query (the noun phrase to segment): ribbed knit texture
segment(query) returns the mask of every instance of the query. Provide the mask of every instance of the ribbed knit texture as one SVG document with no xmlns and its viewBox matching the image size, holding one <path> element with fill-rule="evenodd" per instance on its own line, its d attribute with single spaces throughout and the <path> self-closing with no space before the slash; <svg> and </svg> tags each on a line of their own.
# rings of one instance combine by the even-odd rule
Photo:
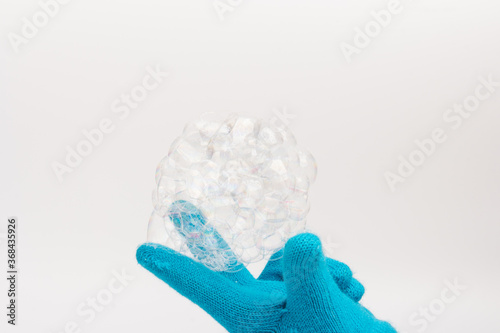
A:
<svg viewBox="0 0 500 333">
<path fill-rule="evenodd" d="M 319 237 L 305 232 L 289 240 L 284 249 L 273 256 L 257 280 L 243 267 L 236 273 L 216 272 L 193 260 L 159 244 L 148 243 L 140 246 L 136 253 L 138 262 L 181 294 L 202 308 L 231 333 L 252 333 L 263 332 L 286 333 L 359 333 L 396 333 L 390 324 L 378 320 L 366 309 L 358 303 L 364 292 L 363 286 L 352 277 L 352 273 L 347 265 L 324 257 Z"/>
</svg>

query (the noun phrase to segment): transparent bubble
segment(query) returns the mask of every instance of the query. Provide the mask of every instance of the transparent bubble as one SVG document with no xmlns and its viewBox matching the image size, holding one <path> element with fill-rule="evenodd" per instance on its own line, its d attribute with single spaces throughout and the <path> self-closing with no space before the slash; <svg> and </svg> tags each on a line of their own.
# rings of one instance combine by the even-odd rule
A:
<svg viewBox="0 0 500 333">
<path fill-rule="evenodd" d="M 164 219 L 154 211 L 153 212 L 150 218 L 148 226 L 148 241 L 161 244 L 166 243 L 168 236 L 167 230 L 165 226 Z"/>
<path fill-rule="evenodd" d="M 244 265 L 266 259 L 283 247 L 287 240 L 305 229 L 306 218 L 310 208 L 308 195 L 311 184 L 315 181 L 317 170 L 316 162 L 310 153 L 298 145 L 290 129 L 281 123 L 234 115 L 222 119 L 218 114 L 204 114 L 201 119 L 188 123 L 181 134 L 171 145 L 167 155 L 158 165 L 155 176 L 156 186 L 153 192 L 154 210 L 148 226 L 148 241 L 165 245 L 204 264 L 211 269 L 219 271 L 230 271 L 239 269 Z"/>
<path fill-rule="evenodd" d="M 308 199 L 306 195 L 299 193 L 291 193 L 285 200 L 286 206 L 288 210 L 288 217 L 292 220 L 296 221 L 300 221 L 305 219 L 308 213 L 310 208 Z"/>
</svg>

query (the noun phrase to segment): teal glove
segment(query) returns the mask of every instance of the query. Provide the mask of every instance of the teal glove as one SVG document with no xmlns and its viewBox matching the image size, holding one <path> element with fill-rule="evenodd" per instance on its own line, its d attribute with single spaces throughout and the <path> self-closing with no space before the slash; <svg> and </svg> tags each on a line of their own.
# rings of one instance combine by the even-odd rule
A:
<svg viewBox="0 0 500 333">
<path fill-rule="evenodd" d="M 240 270 L 233 273 L 212 271 L 203 265 L 164 246 L 151 243 L 143 244 L 137 251 L 137 259 L 140 264 L 180 293 L 201 307 L 231 333 L 255 333 L 259 332 L 292 333 L 312 332 L 317 333 L 363 332 L 368 333 L 392 333 L 396 332 L 388 323 L 377 320 L 372 314 L 358 303 L 364 292 L 362 285 L 352 277 L 350 269 L 344 264 L 324 257 L 319 237 L 306 233 L 295 236 L 288 241 L 283 252 L 276 253 L 257 280 L 241 265 Z M 182 218 L 185 222 L 187 217 L 194 225 L 205 222 L 200 212 L 196 210 L 195 214 Z M 175 222 L 177 212 L 171 210 L 170 217 Z M 221 238 L 220 243 L 223 247 L 225 243 Z M 186 202 L 182 204 L 193 206 Z"/>
</svg>

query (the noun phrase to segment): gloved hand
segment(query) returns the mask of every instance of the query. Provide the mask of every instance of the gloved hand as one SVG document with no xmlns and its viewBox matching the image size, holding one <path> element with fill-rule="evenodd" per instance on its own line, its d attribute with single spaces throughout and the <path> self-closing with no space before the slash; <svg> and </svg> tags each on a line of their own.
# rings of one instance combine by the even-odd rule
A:
<svg viewBox="0 0 500 333">
<path fill-rule="evenodd" d="M 306 233 L 295 236 L 288 241 L 282 253 L 275 253 L 257 280 L 242 265 L 237 272 L 216 272 L 193 260 L 167 247 L 152 243 L 143 244 L 137 251 L 137 259 L 139 263 L 173 288 L 202 308 L 231 333 L 259 333 L 264 332 L 287 333 L 351 333 L 355 332 L 372 333 L 392 333 L 396 332 L 388 323 L 378 320 L 366 309 L 358 303 L 364 292 L 363 286 L 353 278 L 350 269 L 344 264 L 324 257 L 319 238 L 312 234 Z M 203 215 L 199 212 L 186 217 L 197 223 L 204 223 Z M 176 212 L 171 210 L 170 215 L 175 224 Z"/>
</svg>

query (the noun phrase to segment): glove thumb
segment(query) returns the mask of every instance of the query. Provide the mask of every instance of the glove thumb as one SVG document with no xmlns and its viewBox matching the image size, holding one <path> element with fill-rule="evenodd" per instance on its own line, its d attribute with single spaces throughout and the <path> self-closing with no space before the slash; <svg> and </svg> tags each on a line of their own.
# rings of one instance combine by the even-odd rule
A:
<svg viewBox="0 0 500 333">
<path fill-rule="evenodd" d="M 337 297 L 341 292 L 329 273 L 325 258 L 323 253 L 320 239 L 315 235 L 308 233 L 304 233 L 296 236 L 290 239 L 285 246 L 284 253 L 284 279 L 287 290 L 287 310 L 300 313 L 307 313 L 311 309 L 319 309 L 332 312 L 332 297 Z"/>
</svg>

